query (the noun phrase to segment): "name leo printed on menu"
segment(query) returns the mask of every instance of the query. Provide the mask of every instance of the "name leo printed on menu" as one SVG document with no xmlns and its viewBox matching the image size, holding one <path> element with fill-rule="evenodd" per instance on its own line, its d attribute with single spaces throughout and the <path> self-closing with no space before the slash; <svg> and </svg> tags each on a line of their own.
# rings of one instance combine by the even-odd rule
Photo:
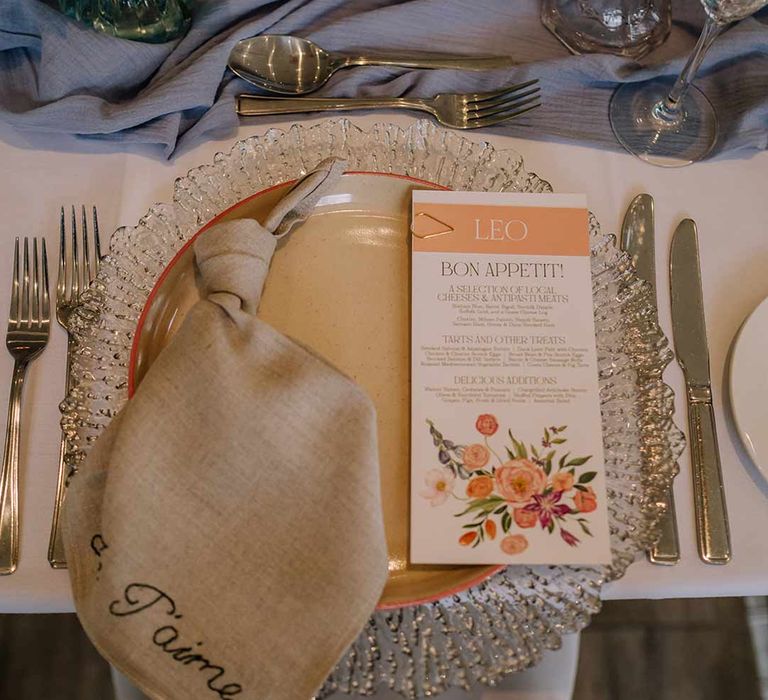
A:
<svg viewBox="0 0 768 700">
<path fill-rule="evenodd" d="M 591 283 L 588 212 L 582 195 L 479 193 L 416 190 L 413 194 L 412 228 L 411 561 L 417 564 L 587 564 L 608 562 L 610 557 Z"/>
<path fill-rule="evenodd" d="M 492 254 L 589 256 L 588 216 L 583 197 L 576 195 L 541 195 L 494 193 L 439 192 L 418 190 L 414 192 L 414 204 L 412 220 L 413 252 L 439 252 Z M 544 277 L 559 274 L 551 269 L 527 267 L 504 269 L 505 260 L 500 260 L 501 267 L 495 271 L 495 276 Z M 557 204 L 544 207 L 532 204 L 531 197 L 544 197 Z"/>
</svg>

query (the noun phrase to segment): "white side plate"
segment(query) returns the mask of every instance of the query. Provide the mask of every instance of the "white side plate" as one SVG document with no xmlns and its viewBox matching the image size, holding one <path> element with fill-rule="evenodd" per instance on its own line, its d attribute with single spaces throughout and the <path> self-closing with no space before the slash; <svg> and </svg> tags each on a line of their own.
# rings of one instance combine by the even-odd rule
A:
<svg viewBox="0 0 768 700">
<path fill-rule="evenodd" d="M 729 382 L 732 412 L 738 433 L 743 444 L 754 464 L 768 483 L 768 298 L 765 298 L 747 318 L 735 338 L 729 372 Z"/>
</svg>

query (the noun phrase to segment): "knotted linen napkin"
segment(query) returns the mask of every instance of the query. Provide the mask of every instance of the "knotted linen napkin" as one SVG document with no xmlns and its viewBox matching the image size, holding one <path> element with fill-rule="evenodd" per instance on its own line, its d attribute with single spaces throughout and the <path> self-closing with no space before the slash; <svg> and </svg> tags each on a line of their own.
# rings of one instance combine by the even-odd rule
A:
<svg viewBox="0 0 768 700">
<path fill-rule="evenodd" d="M 326 161 L 297 184 L 261 225 L 252 219 L 219 224 L 202 234 L 193 245 L 202 296 L 146 375 L 135 394 L 100 437 L 69 487 L 64 516 L 66 550 L 77 613 L 97 649 L 150 697 L 165 700 L 309 700 L 361 629 L 377 603 L 387 575 L 387 556 L 381 509 L 374 407 L 361 389 L 327 362 L 258 319 L 255 314 L 278 237 L 309 215 L 320 195 L 340 176 L 344 163 Z"/>
</svg>

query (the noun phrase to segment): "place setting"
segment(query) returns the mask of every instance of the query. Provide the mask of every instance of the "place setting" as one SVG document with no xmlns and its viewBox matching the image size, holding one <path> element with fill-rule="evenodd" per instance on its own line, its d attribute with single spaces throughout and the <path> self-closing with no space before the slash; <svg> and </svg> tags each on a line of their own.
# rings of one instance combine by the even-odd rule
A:
<svg viewBox="0 0 768 700">
<path fill-rule="evenodd" d="M 137 392 L 200 301 L 196 242 L 235 221 L 261 220 L 291 194 L 290 172 L 313 172 L 310 164 L 338 158 L 345 171 L 312 208 L 312 215 L 276 250 L 259 308 L 259 318 L 299 343 L 314 350 L 358 383 L 373 399 L 380 426 L 378 432 L 388 577 L 364 634 L 327 680 L 328 688 L 350 690 L 362 678 L 373 687 L 380 682 L 413 694 L 431 693 L 450 686 L 432 676 L 415 677 L 417 648 L 401 646 L 404 637 L 417 644 L 421 629 L 430 628 L 430 644 L 439 643 L 445 653 L 432 658 L 440 677 L 502 677 L 516 668 L 525 668 L 552 644 L 557 645 L 558 629 L 578 630 L 599 610 L 600 589 L 647 549 L 652 561 L 672 565 L 678 559 L 675 526 L 670 527 L 672 543 L 657 540 L 661 524 L 675 517 L 665 503 L 684 441 L 673 421 L 674 399 L 661 374 L 673 357 L 656 318 L 653 259 L 653 199 L 641 194 L 627 213 L 619 248 L 582 205 L 565 207 L 567 212 L 580 212 L 582 294 L 594 304 L 593 364 L 570 346 L 556 355 L 544 339 L 563 342 L 552 300 L 578 295 L 568 288 L 554 290 L 555 262 L 512 273 L 509 250 L 497 256 L 474 252 L 484 262 L 493 259 L 492 284 L 467 285 L 465 276 L 486 271 L 460 260 L 439 272 L 452 272 L 445 280 L 416 280 L 417 255 L 426 262 L 448 241 L 451 207 L 465 207 L 465 219 L 485 208 L 517 216 L 523 210 L 542 216 L 570 203 L 566 194 L 560 202 L 546 181 L 526 171 L 521 157 L 510 150 L 492 153 L 495 167 L 488 169 L 489 147 L 449 135 L 426 121 L 406 129 L 380 123 L 368 133 L 341 119 L 253 138 L 176 182 L 173 205 L 155 205 L 136 229 L 122 229 L 113 238 L 94 285 L 79 298 L 82 305 L 70 328 L 78 349 L 72 358 L 72 386 L 63 423 L 76 426 L 69 454 L 75 473 L 84 449 Z M 591 419 L 598 433 L 574 455 L 567 447 L 569 427 L 557 423 L 575 422 L 570 429 L 578 436 L 587 430 L 583 417 L 551 418 L 554 404 L 568 406 L 578 395 L 571 387 L 548 394 L 529 388 L 502 401 L 482 396 L 488 381 L 500 378 L 481 365 L 460 357 L 508 354 L 496 367 L 560 367 L 566 379 L 576 366 L 598 379 L 577 415 L 590 407 L 601 411 Z M 497 296 L 516 303 L 534 332 L 526 337 L 495 330 L 477 347 L 464 328 L 469 322 L 449 318 L 438 337 L 453 335 L 449 344 L 433 348 L 435 308 L 424 305 L 425 318 L 417 316 L 416 298 Z M 476 382 L 461 390 L 443 388 L 445 403 L 453 420 L 458 403 L 466 414 L 465 438 L 440 432 L 433 418 L 416 420 L 429 401 L 414 396 L 417 374 L 464 366 Z M 726 517 L 709 492 L 697 494 L 710 510 L 701 510 L 701 555 L 710 563 L 727 563 L 730 553 Z M 539 428 L 529 438 L 500 423 L 495 414 L 474 414 L 490 405 L 502 417 L 518 402 L 543 405 Z M 454 497 L 465 491 L 464 523 L 446 508 L 447 522 L 432 524 L 448 488 Z M 499 190 L 487 191 L 475 204 L 452 192 L 483 191 L 483 183 L 498 182 L 499 175 L 515 173 Z M 434 463 L 416 473 L 408 446 L 419 426 L 426 437 L 418 463 Z M 382 644 L 396 654 L 397 664 L 359 666 Z M 499 658 L 472 665 L 450 653 L 451 648 L 472 646 L 478 658 Z M 492 325 L 526 327 L 513 321 L 515 305 L 498 309 Z M 540 368 L 516 376 L 526 388 L 551 379 Z M 543 298 L 546 314 L 555 317 L 543 322 L 530 317 L 529 300 Z M 521 625 L 544 604 L 554 609 L 523 635 Z M 511 246 L 520 235 L 491 227 L 480 239 L 498 238 Z M 683 255 L 677 274 L 697 277 L 695 256 Z M 437 560 L 430 532 L 448 533 Z M 720 493 L 716 474 L 702 472 L 702 483 Z M 537 511 L 536 491 L 559 501 Z M 450 153 L 461 154 L 462 167 L 444 167 Z M 717 468 L 711 461 L 692 464 L 694 471 Z M 558 525 L 559 543 L 552 551 L 552 525 Z M 598 548 L 583 560 L 582 542 Z M 695 244 L 695 232 L 681 225 L 681 233 Z M 442 292 L 416 286 L 443 282 Z M 680 302 L 694 314 L 695 297 Z M 424 381 L 422 392 L 445 378 Z M 586 302 L 564 309 L 566 318 Z M 254 177 L 253 158 L 264 164 Z M 521 343 L 543 343 L 512 352 Z M 480 623 L 494 634 L 476 634 Z M 136 237 L 141 236 L 143 253 L 137 254 Z"/>
<path fill-rule="evenodd" d="M 271 31 L 245 36 L 240 29 L 215 49 L 228 99 L 213 109 L 256 129 L 174 179 L 171 198 L 147 206 L 136 225 L 116 227 L 89 192 L 56 210 L 57 236 L 16 239 L 4 266 L 10 289 L 7 347 L 14 361 L 0 490 L 0 582 L 10 580 L 31 553 L 20 548 L 24 382 L 55 332 L 66 333 L 58 465 L 52 463 L 47 564 L 65 574 L 80 622 L 97 650 L 147 698 L 326 698 L 336 693 L 369 696 L 386 689 L 408 699 L 496 685 L 538 665 L 599 614 L 607 587 L 645 560 L 661 578 L 687 557 L 680 534 L 695 541 L 700 564 L 726 569 L 741 546 L 732 529 L 720 445 L 728 435 L 715 410 L 727 393 L 731 422 L 756 470 L 768 478 L 763 395 L 768 302 L 760 302 L 732 339 L 725 385 L 710 367 L 707 244 L 702 221 L 679 215 L 669 232 L 659 227 L 653 175 L 625 201 L 613 199 L 611 215 L 622 224 L 615 233 L 591 211 L 595 179 L 585 172 L 581 191 L 556 191 L 557 172 L 531 172 L 523 140 L 510 147 L 500 129 L 540 130 L 558 101 L 557 80 L 546 68 L 489 50 L 463 55 L 444 46 L 383 50 Z M 723 140 L 719 103 L 691 84 L 706 52 L 727 26 L 755 14 L 766 2 L 706 2 L 704 31 L 682 69 L 625 81 L 604 98 L 603 137 L 653 166 L 680 167 L 710 158 Z M 662 46 L 672 25 L 668 3 L 640 39 L 585 35 L 563 2 L 540 5 L 540 22 L 575 55 L 592 51 L 640 60 Z M 115 14 L 98 23 L 74 3 L 63 4 L 79 31 L 157 44 L 189 39 L 197 21 L 183 2 L 151 21 Z M 429 94 L 334 91 L 369 70 L 419 71 L 440 88 Z M 310 124 L 278 117 L 266 132 L 252 117 L 378 109 L 411 110 L 408 120 L 379 114 L 374 122 L 330 114 Z M 685 480 L 694 517 L 684 519 L 674 483 Z M 672 364 L 682 372 L 684 392 L 673 391 Z"/>
</svg>

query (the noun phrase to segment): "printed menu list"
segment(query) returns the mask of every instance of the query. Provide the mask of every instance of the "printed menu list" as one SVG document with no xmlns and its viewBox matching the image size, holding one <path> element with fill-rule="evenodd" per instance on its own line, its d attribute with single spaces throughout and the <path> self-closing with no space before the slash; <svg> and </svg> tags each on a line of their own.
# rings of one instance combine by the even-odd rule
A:
<svg viewBox="0 0 768 700">
<path fill-rule="evenodd" d="M 422 564 L 592 564 L 610 561 L 589 250 L 588 213 L 583 195 L 484 193 L 414 190 L 412 213 L 412 316 L 411 561 Z"/>
</svg>

